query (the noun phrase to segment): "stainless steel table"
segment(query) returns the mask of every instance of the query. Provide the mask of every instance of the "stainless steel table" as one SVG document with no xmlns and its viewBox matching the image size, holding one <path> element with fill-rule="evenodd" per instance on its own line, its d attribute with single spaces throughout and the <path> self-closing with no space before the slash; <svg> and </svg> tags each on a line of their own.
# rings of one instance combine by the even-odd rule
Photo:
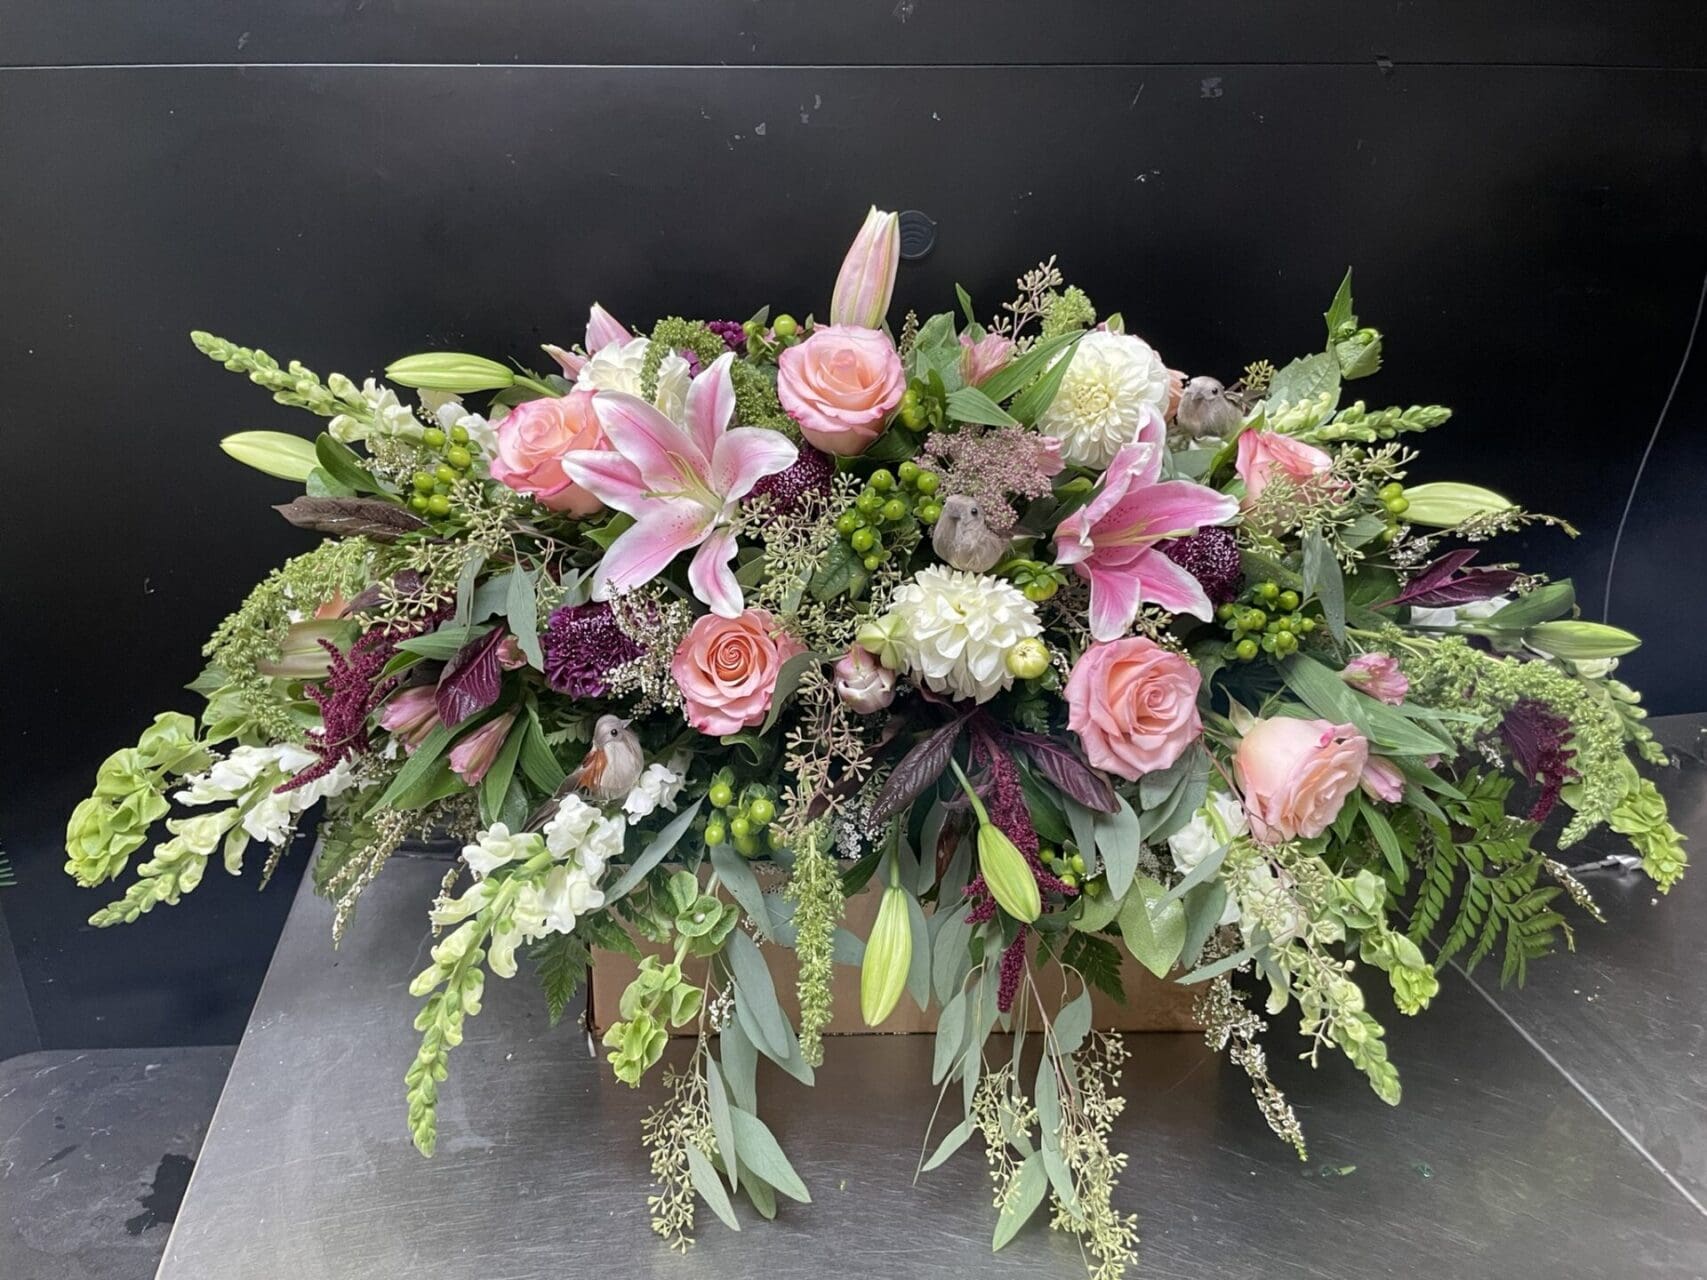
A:
<svg viewBox="0 0 1707 1280">
<path fill-rule="evenodd" d="M 329 949 L 330 910 L 305 890 L 296 905 L 246 1032 L 159 1273 L 161 1280 L 384 1280 L 423 1274 L 462 1280 L 553 1280 L 582 1276 L 1080 1276 L 1084 1268 L 1073 1244 L 1034 1225 L 992 1259 L 986 1169 L 972 1145 L 914 1187 L 911 1176 L 932 1104 L 926 1037 L 861 1037 L 832 1043 L 814 1097 L 775 1071 L 761 1082 L 761 1107 L 814 1194 L 812 1205 L 786 1204 L 771 1225 L 745 1211 L 739 1237 L 703 1211 L 699 1245 L 683 1258 L 650 1236 L 644 1202 L 648 1176 L 637 1127 L 654 1094 L 616 1084 L 569 1019 L 552 1031 L 528 978 L 488 982 L 486 1010 L 470 1023 L 442 1099 L 439 1156 L 424 1162 L 408 1145 L 401 1080 L 415 1047 L 407 985 L 429 945 L 424 913 L 443 866 L 400 857 L 368 894 L 340 953 Z M 1241 1075 L 1187 1034 L 1135 1037 L 1118 1140 L 1131 1155 L 1121 1198 L 1142 1216 L 1143 1277 L 1542 1277 L 1707 1276 L 1707 1121 L 1704 1117 L 1702 935 L 1707 924 L 1707 865 L 1658 908 L 1632 877 L 1594 875 L 1613 923 L 1579 929 L 1581 954 L 1536 967 L 1533 987 L 1516 994 L 1446 974 L 1437 1006 L 1418 1021 L 1385 1016 L 1407 1095 L 1402 1108 L 1385 1108 L 1342 1062 L 1311 1073 L 1274 1041 L 1275 1072 L 1303 1117 L 1315 1159 L 1303 1166 L 1263 1128 Z M 1693 759 L 1664 782 L 1682 820 L 1707 849 L 1707 772 Z M 1666 736 L 1687 745 L 1699 739 L 1700 718 L 1669 722 Z"/>
</svg>

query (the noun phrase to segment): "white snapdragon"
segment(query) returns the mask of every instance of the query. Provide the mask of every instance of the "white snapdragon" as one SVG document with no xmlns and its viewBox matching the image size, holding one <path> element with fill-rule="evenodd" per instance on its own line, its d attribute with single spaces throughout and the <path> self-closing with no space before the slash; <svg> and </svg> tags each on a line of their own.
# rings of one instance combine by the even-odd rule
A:
<svg viewBox="0 0 1707 1280">
<path fill-rule="evenodd" d="M 390 387 L 372 378 L 367 378 L 359 390 L 360 398 L 365 401 L 372 416 L 371 422 L 364 422 L 350 414 L 338 414 L 328 421 L 327 431 L 334 439 L 347 444 L 375 437 L 394 437 L 419 442 L 423 429 L 422 425 L 409 408 L 401 403 L 396 394 Z M 352 384 L 347 388 L 328 383 L 334 391 L 355 390 Z"/>
<path fill-rule="evenodd" d="M 625 819 L 608 817 L 578 797 L 571 795 L 561 800 L 557 813 L 543 828 L 545 844 L 556 859 L 571 861 L 593 879 L 602 874 L 605 865 L 622 852 L 626 824 Z"/>
<path fill-rule="evenodd" d="M 655 762 L 647 767 L 623 801 L 623 811 L 632 822 L 643 819 L 659 809 L 673 812 L 686 777 L 688 759 L 678 754 L 667 763 Z"/>
<path fill-rule="evenodd" d="M 291 743 L 264 747 L 240 746 L 202 773 L 185 778 L 185 786 L 174 794 L 175 799 L 187 805 L 232 804 L 241 810 L 240 825 L 250 838 L 272 846 L 282 844 L 293 832 L 296 817 L 322 799 L 340 795 L 358 782 L 353 768 L 348 761 L 341 761 L 325 774 L 287 792 L 276 789 L 314 763 L 317 758 L 312 752 Z"/>
<path fill-rule="evenodd" d="M 1226 791 L 1211 793 L 1205 803 L 1185 826 L 1167 839 L 1173 861 L 1180 874 L 1188 874 L 1215 851 L 1248 833 L 1250 824 L 1238 796 Z M 1229 896 L 1217 924 L 1226 925 L 1236 922 L 1248 938 L 1257 926 L 1256 908 L 1265 898 L 1280 892 L 1282 885 L 1265 859 L 1252 866 L 1242 882 L 1223 880 Z M 1287 924 L 1273 940 L 1283 944 L 1294 936 L 1301 924 L 1295 909 L 1288 907 Z"/>
<path fill-rule="evenodd" d="M 577 390 L 612 391 L 642 396 L 641 373 L 650 343 L 649 338 L 637 337 L 625 342 L 614 342 L 602 347 L 588 358 L 574 384 Z M 690 366 L 678 352 L 670 351 L 659 363 L 656 392 L 652 402 L 672 420 L 681 421 L 685 411 L 686 396 L 691 380 Z"/>
</svg>

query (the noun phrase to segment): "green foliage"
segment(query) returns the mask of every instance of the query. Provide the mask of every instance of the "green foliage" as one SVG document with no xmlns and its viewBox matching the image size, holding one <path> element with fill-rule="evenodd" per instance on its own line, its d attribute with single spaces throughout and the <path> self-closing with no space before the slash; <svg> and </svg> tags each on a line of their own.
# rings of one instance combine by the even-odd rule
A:
<svg viewBox="0 0 1707 1280">
<path fill-rule="evenodd" d="M 678 316 L 658 319 L 650 336 L 650 342 L 641 366 L 640 377 L 642 395 L 649 400 L 656 395 L 659 370 L 665 355 L 686 349 L 693 351 L 702 366 L 708 366 L 729 348 L 703 321 L 689 321 Z M 742 419 L 744 425 L 751 425 Z"/>
<path fill-rule="evenodd" d="M 558 933 L 545 938 L 530 950 L 529 957 L 534 963 L 546 999 L 550 1024 L 556 1026 L 586 979 L 590 964 L 589 944 L 580 933 Z"/>
<path fill-rule="evenodd" d="M 686 981 L 679 960 L 666 962 L 655 956 L 644 956 L 636 977 L 625 990 L 619 1004 L 620 1019 L 608 1028 L 601 1042 L 612 1051 L 607 1056 L 616 1077 L 633 1087 L 660 1058 L 669 1036 L 666 1027 L 681 1027 L 698 1016 L 703 1005 L 704 990 Z"/>
<path fill-rule="evenodd" d="M 1441 806 L 1449 821 L 1429 815 L 1422 816 L 1424 857 L 1421 882 L 1407 935 L 1415 942 L 1427 940 L 1445 925 L 1436 963 L 1442 964 L 1463 952 L 1469 973 L 1505 939 L 1501 983 L 1523 985 L 1529 961 L 1553 951 L 1562 935 L 1568 947 L 1573 942 L 1568 924 L 1551 905 L 1561 888 L 1537 884 L 1546 859 L 1530 846 L 1536 825 L 1507 816 L 1504 806 L 1512 781 L 1494 772 L 1473 774 L 1460 785 L 1464 800 L 1446 799 Z"/>
<path fill-rule="evenodd" d="M 795 864 L 783 894 L 795 904 L 793 920 L 796 931 L 795 947 L 798 961 L 799 1042 L 801 1056 L 808 1065 L 822 1064 L 822 1030 L 829 1020 L 832 1009 L 833 940 L 844 910 L 842 884 L 835 862 L 825 847 L 828 835 L 821 826 L 808 827 L 797 842 Z"/>
<path fill-rule="evenodd" d="M 1641 777 L 1610 814 L 1609 824 L 1614 830 L 1626 836 L 1641 856 L 1643 869 L 1663 893 L 1667 893 L 1682 875 L 1689 861 L 1682 846 L 1685 838 L 1669 821 L 1666 803 L 1654 783 Z"/>
<path fill-rule="evenodd" d="M 1118 1001 L 1124 1002 L 1125 996 L 1121 975 L 1121 958 L 1119 950 L 1114 944 L 1099 936 L 1074 930 L 1069 935 L 1061 951 L 1061 963 L 1077 971 L 1087 984 L 1103 992 Z"/>
<path fill-rule="evenodd" d="M 1088 296 L 1078 286 L 1067 286 L 1064 290 L 1051 294 L 1042 318 L 1040 337 L 1046 339 L 1062 334 L 1088 329 L 1097 322 L 1097 313 Z"/>
</svg>

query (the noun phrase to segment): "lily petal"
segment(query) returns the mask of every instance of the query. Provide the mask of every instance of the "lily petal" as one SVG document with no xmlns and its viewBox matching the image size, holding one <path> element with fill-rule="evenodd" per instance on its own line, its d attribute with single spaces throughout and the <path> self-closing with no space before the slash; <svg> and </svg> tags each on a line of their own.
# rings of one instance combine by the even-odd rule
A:
<svg viewBox="0 0 1707 1280">
<path fill-rule="evenodd" d="M 617 392 L 599 392 L 592 405 L 610 445 L 631 462 L 654 493 L 669 495 L 681 493 L 697 485 L 702 488 L 711 462 L 691 436 L 658 409 L 635 396 Z"/>
<path fill-rule="evenodd" d="M 1077 572 L 1090 581 L 1089 620 L 1093 638 L 1099 641 L 1110 641 L 1120 638 L 1130 630 L 1137 616 L 1140 600 L 1140 581 L 1136 575 L 1124 571 L 1114 572 L 1101 571 L 1093 565 L 1078 565 Z"/>
<path fill-rule="evenodd" d="M 714 513 L 692 501 L 653 502 L 638 516 L 635 524 L 619 536 L 603 556 L 593 578 L 592 599 L 603 600 L 646 583 L 663 571 L 678 554 L 699 544 L 710 530 Z"/>
<path fill-rule="evenodd" d="M 1100 546 L 1186 535 L 1197 531 L 1205 525 L 1216 525 L 1233 518 L 1240 508 L 1236 499 L 1191 481 L 1165 481 L 1131 489 L 1104 516 L 1093 533 L 1093 541 Z"/>
<path fill-rule="evenodd" d="M 1184 568 L 1150 547 L 1128 572 L 1138 588 L 1140 599 L 1154 603 L 1173 613 L 1191 615 L 1208 622 L 1213 616 L 1212 605 L 1200 583 Z"/>
<path fill-rule="evenodd" d="M 573 379 L 578 377 L 588 358 L 553 344 L 542 344 L 542 349 L 556 361 L 566 377 Z"/>
<path fill-rule="evenodd" d="M 779 432 L 766 428 L 743 427 L 728 431 L 717 441 L 710 470 L 711 486 L 718 495 L 730 501 L 746 496 L 761 478 L 784 471 L 796 461 L 799 455 L 798 447 Z"/>
<path fill-rule="evenodd" d="M 685 415 L 688 429 L 707 458 L 712 457 L 718 441 L 733 419 L 736 404 L 730 372 L 735 353 L 727 351 L 693 379 L 686 396 Z"/>
<path fill-rule="evenodd" d="M 633 335 L 599 304 L 594 303 L 591 308 L 585 338 L 585 348 L 591 354 L 608 345 L 624 344 L 632 340 Z"/>
<path fill-rule="evenodd" d="M 735 618 L 741 615 L 744 604 L 742 590 L 729 564 L 737 552 L 737 541 L 733 529 L 723 528 L 712 532 L 701 545 L 689 565 L 688 579 L 695 596 L 710 607 L 713 613 L 723 618 Z"/>
<path fill-rule="evenodd" d="M 564 455 L 560 464 L 573 482 L 613 509 L 637 517 L 656 503 L 637 468 L 620 454 L 607 450 L 577 450 Z"/>
</svg>

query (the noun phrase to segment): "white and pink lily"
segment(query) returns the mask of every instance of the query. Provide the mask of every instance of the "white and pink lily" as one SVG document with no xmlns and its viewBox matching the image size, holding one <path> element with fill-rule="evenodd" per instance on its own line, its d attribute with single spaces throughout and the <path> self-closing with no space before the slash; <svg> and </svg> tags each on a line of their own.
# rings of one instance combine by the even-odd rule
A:
<svg viewBox="0 0 1707 1280">
<path fill-rule="evenodd" d="M 588 358 L 606 346 L 628 343 L 634 336 L 602 306 L 594 302 L 591 308 L 584 341 L 585 354 L 569 351 L 552 344 L 544 344 L 542 349 L 556 361 L 567 378 L 573 379 L 578 377 Z"/>
<path fill-rule="evenodd" d="M 1223 524 L 1238 514 L 1238 500 L 1193 482 L 1158 480 L 1166 448 L 1160 430 L 1144 430 L 1137 441 L 1123 446 L 1111 461 L 1098 496 L 1059 524 L 1055 535 L 1057 563 L 1070 566 L 1091 585 L 1089 619 L 1093 637 L 1100 642 L 1118 639 L 1130 630 L 1144 601 L 1152 602 L 1172 612 L 1189 614 L 1207 621 L 1212 617 L 1212 604 L 1196 578 L 1157 549 L 1156 543 L 1198 532 L 1202 527 Z"/>
<path fill-rule="evenodd" d="M 764 428 L 730 427 L 736 405 L 730 374 L 733 353 L 726 353 L 694 379 L 687 393 L 683 426 L 638 397 L 618 392 L 598 392 L 592 403 L 611 450 L 577 451 L 565 455 L 562 466 L 575 483 L 636 521 L 607 550 L 593 576 L 592 599 L 602 600 L 640 586 L 664 571 L 677 555 L 697 547 L 687 575 L 694 594 L 720 616 L 733 619 L 743 612 L 743 594 L 730 565 L 738 548 L 730 520 L 736 508 L 762 478 L 785 470 L 797 460 L 798 447 L 781 433 Z"/>
</svg>

